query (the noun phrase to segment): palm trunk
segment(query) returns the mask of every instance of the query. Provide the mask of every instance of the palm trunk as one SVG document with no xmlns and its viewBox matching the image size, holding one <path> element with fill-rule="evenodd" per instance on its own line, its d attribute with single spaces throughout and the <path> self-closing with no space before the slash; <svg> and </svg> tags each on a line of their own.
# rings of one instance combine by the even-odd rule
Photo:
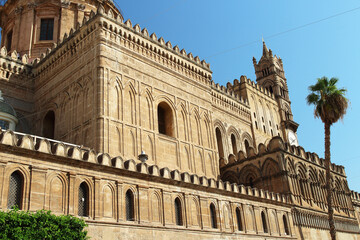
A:
<svg viewBox="0 0 360 240">
<path fill-rule="evenodd" d="M 331 195 L 332 193 L 331 185 L 330 180 L 331 180 L 330 169 L 330 125 L 329 123 L 325 123 L 325 158 L 326 178 L 326 184 L 327 196 L 328 212 L 328 216 L 330 231 L 331 238 L 332 240 L 336 240 L 336 232 L 335 227 L 333 214 L 332 199 Z"/>
</svg>

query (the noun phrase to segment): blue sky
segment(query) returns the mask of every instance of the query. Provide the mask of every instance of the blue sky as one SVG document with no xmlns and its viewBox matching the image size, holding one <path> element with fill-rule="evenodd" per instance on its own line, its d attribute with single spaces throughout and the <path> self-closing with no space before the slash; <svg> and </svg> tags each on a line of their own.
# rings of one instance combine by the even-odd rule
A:
<svg viewBox="0 0 360 240">
<path fill-rule="evenodd" d="M 261 41 L 262 35 L 268 47 L 276 54 L 282 58 L 288 83 L 294 118 L 300 125 L 298 129 L 299 144 L 307 151 L 318 153 L 320 157 L 324 157 L 324 129 L 321 120 L 313 118 L 313 107 L 307 106 L 305 99 L 308 93 L 307 87 L 315 82 L 317 78 L 324 76 L 340 78 L 339 86 L 347 88 L 351 104 L 344 120 L 332 126 L 331 144 L 332 162 L 345 166 L 350 188 L 360 192 L 360 152 L 357 151 L 359 146 L 360 129 L 357 120 L 360 116 L 359 108 L 360 102 L 360 81 L 358 73 L 360 69 L 360 30 L 359 26 L 360 16 L 360 1 L 340 1 L 330 0 L 307 1 L 270 0 L 254 1 L 228 0 L 224 1 L 210 0 L 158 0 L 122 1 L 116 0 L 126 19 L 131 19 L 134 26 L 138 22 L 142 28 L 146 27 L 150 33 L 155 32 L 158 37 L 163 37 L 166 41 L 170 40 L 173 45 L 177 45 L 210 63 L 214 81 L 224 85 L 243 75 L 255 80 L 252 57 L 260 58 L 262 53 L 262 45 Z M 316 23 L 315 22 L 352 9 L 356 10 Z M 301 28 L 282 34 L 277 34 L 309 23 L 314 23 Z"/>
</svg>

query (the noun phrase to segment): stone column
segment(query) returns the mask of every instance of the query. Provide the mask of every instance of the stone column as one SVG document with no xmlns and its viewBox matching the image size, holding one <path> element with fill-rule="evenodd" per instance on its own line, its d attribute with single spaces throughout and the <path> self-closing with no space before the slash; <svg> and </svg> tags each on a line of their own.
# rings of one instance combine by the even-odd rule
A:
<svg viewBox="0 0 360 240">
<path fill-rule="evenodd" d="M 68 196 L 69 194 L 68 201 L 68 214 L 71 215 L 76 216 L 77 214 L 75 211 L 75 199 L 78 199 L 76 198 L 75 197 L 75 192 L 78 192 L 76 191 L 75 190 L 75 184 L 76 174 L 72 172 L 71 171 L 68 175 L 69 179 L 69 187 L 68 192 L 69 190 Z"/>
<path fill-rule="evenodd" d="M 100 178 L 96 177 L 94 177 L 94 187 L 93 192 L 94 190 L 93 204 L 94 208 L 93 209 L 93 214 L 89 213 L 90 218 L 91 216 L 95 219 L 100 219 L 103 214 L 101 212 L 100 205 L 101 207 L 100 202 L 101 201 L 100 198 L 101 198 L 100 193 Z M 90 203 L 92 202 L 91 200 Z"/>
</svg>

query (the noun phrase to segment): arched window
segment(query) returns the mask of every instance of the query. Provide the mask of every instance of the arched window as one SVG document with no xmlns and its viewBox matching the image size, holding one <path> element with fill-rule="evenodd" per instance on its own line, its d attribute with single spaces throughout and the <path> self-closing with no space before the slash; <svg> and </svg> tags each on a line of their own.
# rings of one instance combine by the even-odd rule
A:
<svg viewBox="0 0 360 240">
<path fill-rule="evenodd" d="M 242 223 L 241 218 L 241 213 L 239 208 L 236 208 L 236 217 L 238 229 L 238 231 L 243 231 Z"/>
<path fill-rule="evenodd" d="M 285 235 L 290 235 L 289 229 L 287 221 L 287 217 L 286 219 L 285 215 L 283 215 L 283 221 L 284 227 Z"/>
<path fill-rule="evenodd" d="M 43 135 L 44 137 L 54 139 L 55 121 L 55 113 L 52 111 L 48 111 L 43 120 Z"/>
<path fill-rule="evenodd" d="M 238 153 L 237 148 L 236 139 L 234 134 L 231 134 L 231 140 L 233 152 L 233 153 L 236 157 L 237 151 Z"/>
<path fill-rule="evenodd" d="M 211 224 L 212 228 L 217 228 L 217 222 L 216 215 L 216 211 L 215 207 L 213 203 L 211 203 L 210 206 L 210 210 Z"/>
<path fill-rule="evenodd" d="M 264 233 L 268 233 L 268 230 L 266 218 L 264 213 L 262 210 L 261 215 L 261 216 L 263 227 L 263 229 Z"/>
<path fill-rule="evenodd" d="M 245 139 L 244 143 L 245 147 L 245 150 L 247 154 L 248 157 L 249 154 L 249 146 L 250 148 L 249 142 Z"/>
<path fill-rule="evenodd" d="M 255 126 L 257 130 L 258 129 L 258 125 L 256 120 L 255 122 Z"/>
<path fill-rule="evenodd" d="M 12 38 L 13 32 L 12 30 L 8 32 L 6 36 L 6 47 L 8 52 L 12 51 L 11 50 L 12 44 Z"/>
<path fill-rule="evenodd" d="M 271 94 L 273 94 L 273 90 L 272 86 L 269 86 L 269 90 Z"/>
<path fill-rule="evenodd" d="M 134 213 L 135 213 L 134 208 L 134 196 L 131 190 L 128 190 L 126 193 L 125 199 L 126 209 L 126 220 L 129 221 L 133 221 L 135 220 Z"/>
<path fill-rule="evenodd" d="M 183 225 L 182 216 L 182 210 L 181 203 L 178 197 L 177 199 L 176 197 L 175 202 L 175 211 L 176 225 L 180 225 L 179 226 Z"/>
<path fill-rule="evenodd" d="M 164 134 L 169 136 L 174 137 L 173 130 L 174 126 L 173 122 L 173 115 L 172 111 L 170 107 L 167 103 L 163 102 L 160 102 L 158 106 L 158 127 L 159 133 Z"/>
<path fill-rule="evenodd" d="M 249 184 L 251 188 L 254 188 L 253 178 L 251 176 L 249 179 Z"/>
<path fill-rule="evenodd" d="M 290 115 L 289 111 L 286 111 L 285 114 L 286 120 L 290 120 Z"/>
<path fill-rule="evenodd" d="M 18 171 L 16 171 L 11 174 L 9 183 L 8 202 L 8 208 L 10 209 L 15 206 L 16 206 L 20 209 L 22 209 L 22 204 L 24 180 L 23 175 Z"/>
<path fill-rule="evenodd" d="M 78 205 L 78 215 L 81 216 L 89 216 L 89 189 L 88 185 L 84 182 L 82 183 L 81 183 L 79 188 Z"/>
<path fill-rule="evenodd" d="M 304 180 L 302 179 L 301 178 L 299 182 L 301 194 L 303 198 L 306 198 L 305 192 L 303 184 L 304 184 Z"/>
<path fill-rule="evenodd" d="M 219 158 L 223 158 L 224 157 L 224 153 L 222 140 L 222 136 L 221 132 L 219 128 L 216 128 L 216 135 L 217 143 L 219 154 Z"/>
</svg>

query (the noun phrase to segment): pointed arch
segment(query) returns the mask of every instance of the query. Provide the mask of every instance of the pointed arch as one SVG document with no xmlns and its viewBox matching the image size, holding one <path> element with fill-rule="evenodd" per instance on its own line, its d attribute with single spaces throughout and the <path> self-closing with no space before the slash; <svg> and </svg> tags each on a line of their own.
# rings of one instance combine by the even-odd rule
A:
<svg viewBox="0 0 360 240">
<path fill-rule="evenodd" d="M 124 113 L 124 120 L 129 123 L 131 124 L 135 124 L 136 120 L 136 100 L 135 95 L 136 97 L 136 91 L 132 83 L 130 81 L 125 89 L 124 100 L 124 107 L 127 106 L 128 112 L 127 110 L 125 115 Z"/>
<path fill-rule="evenodd" d="M 286 218 L 285 213 L 282 218 L 284 227 L 284 234 L 286 235 L 290 235 L 289 227 L 287 217 Z"/>
<path fill-rule="evenodd" d="M 215 229 L 218 228 L 217 223 L 217 217 L 215 205 L 212 202 L 209 207 L 210 214 L 209 215 L 210 217 L 211 227 Z"/>
<path fill-rule="evenodd" d="M 194 226 L 200 226 L 200 208 L 198 200 L 196 197 L 191 197 L 190 200 L 190 215 L 191 225 Z"/>
<path fill-rule="evenodd" d="M 46 190 L 45 190 L 47 194 L 46 199 L 47 197 L 46 202 L 47 208 L 53 212 L 58 213 L 65 214 L 66 207 L 67 203 L 67 196 L 68 182 L 66 177 L 63 173 L 51 172 L 46 178 Z"/>
<path fill-rule="evenodd" d="M 262 188 L 261 181 L 261 176 L 260 169 L 253 164 L 248 164 L 242 169 L 241 170 L 239 174 L 240 178 L 240 183 L 251 187 L 253 188 L 256 187 Z"/>
<path fill-rule="evenodd" d="M 24 177 L 22 173 L 18 170 L 15 170 L 10 176 L 9 181 L 8 196 L 7 207 L 10 209 L 14 207 L 18 207 L 19 209 L 23 209 L 24 183 Z"/>
<path fill-rule="evenodd" d="M 224 225 L 225 229 L 229 229 L 233 225 L 231 219 L 231 213 L 229 205 L 226 203 L 224 203 L 223 208 L 223 213 Z"/>
<path fill-rule="evenodd" d="M 151 130 L 149 129 L 153 129 L 153 120 L 152 122 L 153 116 L 152 117 L 153 111 L 153 98 L 151 93 L 147 88 L 145 91 L 145 94 L 142 94 L 142 102 L 143 102 L 140 107 L 141 108 L 140 113 L 142 114 L 141 121 L 141 125 L 145 128 Z"/>
<path fill-rule="evenodd" d="M 235 210 L 236 216 L 237 230 L 239 231 L 243 231 L 243 226 L 242 222 L 241 211 L 239 207 L 236 207 L 236 212 Z"/>
<path fill-rule="evenodd" d="M 176 225 L 181 226 L 183 225 L 183 221 L 182 214 L 183 210 L 181 202 L 179 198 L 177 197 L 176 196 L 174 203 L 175 220 Z"/>
<path fill-rule="evenodd" d="M 151 214 L 151 218 L 152 222 L 159 223 L 163 222 L 162 221 L 162 211 L 161 197 L 158 191 L 153 191 L 151 194 Z"/>
<path fill-rule="evenodd" d="M 103 217 L 110 218 L 114 219 L 116 215 L 116 202 L 115 198 L 116 194 L 115 185 L 114 187 L 111 183 L 107 183 L 103 186 L 102 191 L 102 207 Z"/>
<path fill-rule="evenodd" d="M 85 181 L 80 184 L 78 194 L 78 215 L 81 216 L 85 216 L 83 217 L 89 216 L 89 200 L 90 202 L 89 195 L 89 187 L 88 185 Z"/>
<path fill-rule="evenodd" d="M 122 112 L 123 102 L 123 98 L 122 94 L 123 92 L 123 88 L 121 82 L 117 77 L 109 86 L 109 99 L 108 103 L 109 109 L 109 115 L 115 119 L 122 120 L 122 116 L 123 110 Z"/>
<path fill-rule="evenodd" d="M 171 137 L 175 137 L 175 119 L 173 110 L 167 102 L 163 101 L 157 105 L 157 112 L 158 130 L 159 134 L 163 134 Z"/>
<path fill-rule="evenodd" d="M 178 122 L 178 135 L 179 139 L 184 140 L 188 140 L 188 133 L 187 128 L 188 130 L 187 112 L 185 106 L 181 103 L 179 108 L 180 110 Z"/>
<path fill-rule="evenodd" d="M 129 221 L 135 221 L 135 200 L 134 195 L 131 189 L 128 189 L 125 194 L 125 202 L 126 220 Z"/>
<path fill-rule="evenodd" d="M 54 139 L 55 135 L 55 113 L 53 110 L 49 110 L 46 114 L 44 118 L 43 117 L 42 131 L 42 135 L 46 138 Z"/>
<path fill-rule="evenodd" d="M 261 211 L 261 216 L 263 231 L 264 233 L 268 233 L 268 225 L 265 213 L 263 212 L 265 211 Z"/>
<path fill-rule="evenodd" d="M 190 118 L 191 130 L 192 142 L 197 145 L 201 145 L 201 141 L 200 126 L 200 116 L 198 110 L 195 108 L 193 108 L 191 112 Z"/>
</svg>

